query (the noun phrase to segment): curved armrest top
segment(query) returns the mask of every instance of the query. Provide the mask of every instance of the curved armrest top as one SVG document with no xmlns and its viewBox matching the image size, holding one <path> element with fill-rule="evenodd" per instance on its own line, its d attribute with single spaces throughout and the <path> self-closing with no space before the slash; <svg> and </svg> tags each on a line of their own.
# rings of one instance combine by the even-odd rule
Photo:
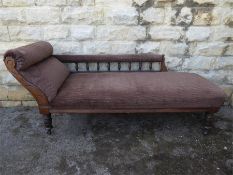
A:
<svg viewBox="0 0 233 175">
<path fill-rule="evenodd" d="M 14 59 L 15 61 L 17 71 L 18 70 L 24 70 L 33 65 L 51 56 L 53 52 L 53 48 L 51 44 L 47 42 L 43 41 L 40 41 L 38 42 L 24 46 L 9 50 L 4 54 L 4 59 L 7 59 L 5 58 L 10 57 Z"/>
</svg>

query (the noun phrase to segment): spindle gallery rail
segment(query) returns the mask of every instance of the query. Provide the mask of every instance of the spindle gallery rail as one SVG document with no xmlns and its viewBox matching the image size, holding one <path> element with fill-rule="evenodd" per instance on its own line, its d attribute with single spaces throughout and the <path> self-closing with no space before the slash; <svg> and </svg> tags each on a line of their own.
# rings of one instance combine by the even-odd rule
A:
<svg viewBox="0 0 233 175">
<path fill-rule="evenodd" d="M 148 54 L 142 56 L 140 55 L 119 55 L 115 56 L 105 55 L 78 55 L 74 56 L 70 55 L 55 55 L 56 58 L 65 63 L 74 63 L 75 65 L 75 71 L 73 69 L 73 72 L 161 72 L 167 71 L 167 69 L 164 62 L 164 56 L 162 57 L 158 57 L 154 55 Z"/>
</svg>

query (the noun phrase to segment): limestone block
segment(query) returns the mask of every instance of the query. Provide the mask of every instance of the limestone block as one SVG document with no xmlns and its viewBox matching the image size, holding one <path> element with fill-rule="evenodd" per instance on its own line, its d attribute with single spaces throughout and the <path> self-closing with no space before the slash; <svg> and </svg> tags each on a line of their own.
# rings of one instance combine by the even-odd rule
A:
<svg viewBox="0 0 233 175">
<path fill-rule="evenodd" d="M 100 42 L 95 42 L 94 48 L 95 46 L 95 52 L 98 54 L 107 54 L 112 53 L 112 44 L 114 43 L 110 42 L 104 41 L 98 41 Z"/>
<path fill-rule="evenodd" d="M 82 41 L 83 50 L 83 54 L 87 54 L 85 55 L 91 54 L 89 55 L 93 54 L 96 54 L 96 43 L 99 43 L 96 41 L 84 41 L 83 43 Z"/>
<path fill-rule="evenodd" d="M 98 6 L 114 6 L 112 7 L 120 6 L 124 7 L 128 6 L 132 6 L 132 1 L 130 0 L 95 0 L 95 5 Z"/>
<path fill-rule="evenodd" d="M 224 26 L 219 26 L 212 28 L 212 34 L 213 32 L 212 40 L 215 41 L 233 41 L 233 32 L 232 28 L 226 26 L 222 27 Z"/>
<path fill-rule="evenodd" d="M 67 5 L 78 6 L 94 6 L 95 4 L 95 0 L 67 0 Z"/>
<path fill-rule="evenodd" d="M 221 85 L 220 87 L 223 89 L 227 97 L 226 96 L 226 100 L 225 105 L 229 105 L 231 103 L 231 99 L 233 92 L 233 86 L 231 85 Z"/>
<path fill-rule="evenodd" d="M 38 105 L 36 101 L 22 101 L 22 106 L 29 107 L 37 107 Z"/>
<path fill-rule="evenodd" d="M 233 8 L 224 8 L 224 11 L 222 12 L 223 14 L 223 19 L 222 19 L 224 24 L 227 26 L 231 27 L 232 29 L 233 27 Z"/>
<path fill-rule="evenodd" d="M 216 58 L 216 60 L 213 66 L 214 69 L 229 70 L 233 70 L 233 54 L 232 56 L 224 57 L 220 57 Z"/>
<path fill-rule="evenodd" d="M 167 7 L 164 8 L 165 14 L 164 23 L 167 25 L 172 25 L 176 24 L 176 22 L 175 18 L 177 15 L 177 10 L 174 8 L 165 6 Z"/>
<path fill-rule="evenodd" d="M 23 14 L 23 8 L 0 8 L 0 24 L 10 25 L 11 24 L 20 24 L 25 22 L 26 20 L 25 21 L 25 16 Z"/>
<path fill-rule="evenodd" d="M 221 15 L 223 9 L 216 8 L 212 9 L 211 7 L 197 7 L 196 9 L 195 7 L 195 12 L 194 16 L 193 25 L 197 25 L 200 26 L 205 25 L 203 26 L 210 25 L 215 25 L 220 24 L 221 20 L 222 13 Z"/>
<path fill-rule="evenodd" d="M 205 4 L 206 3 L 211 4 L 215 4 L 216 2 L 216 0 L 193 0 L 193 2 L 195 2 L 199 4 Z"/>
<path fill-rule="evenodd" d="M 12 86 L 0 85 L 0 100 L 10 100 L 14 101 L 25 100 L 33 100 L 33 98 L 29 92 L 24 88 L 21 86 Z"/>
<path fill-rule="evenodd" d="M 0 58 L 0 72 L 3 71 L 7 71 L 7 69 L 3 60 L 3 59 Z"/>
<path fill-rule="evenodd" d="M 82 5 L 85 6 L 94 6 L 95 4 L 95 0 L 82 0 Z"/>
<path fill-rule="evenodd" d="M 218 6 L 214 8 L 212 12 L 212 20 L 211 25 L 218 25 L 222 23 L 224 23 L 224 18 L 225 16 L 225 21 L 227 24 L 228 18 L 230 23 L 231 19 L 230 19 L 233 14 L 232 9 L 233 8 L 227 8 Z"/>
<path fill-rule="evenodd" d="M 134 2 L 138 5 L 140 6 L 144 4 L 144 3 L 148 1 L 149 0 L 133 0 L 133 2 Z"/>
<path fill-rule="evenodd" d="M 34 5 L 34 0 L 2 0 L 3 7 L 4 6 L 9 6 L 7 7 L 11 6 L 13 7 L 16 6 L 30 6 Z"/>
<path fill-rule="evenodd" d="M 0 101 L 5 100 L 7 100 L 8 97 L 8 93 L 7 86 L 3 85 L 0 85 Z"/>
<path fill-rule="evenodd" d="M 210 43 L 198 43 L 196 46 L 194 45 L 191 46 L 190 51 L 192 55 L 196 55 L 209 56 L 220 56 L 224 54 L 228 46 L 228 44 L 220 42 L 214 42 Z"/>
<path fill-rule="evenodd" d="M 213 57 L 208 57 L 198 56 L 196 57 L 186 58 L 184 61 L 182 68 L 185 70 L 208 70 L 212 68 L 215 61 L 215 58 Z"/>
<path fill-rule="evenodd" d="M 179 43 L 171 42 L 163 41 L 162 43 L 161 41 L 160 52 L 161 54 L 165 54 L 169 56 L 183 56 L 186 52 L 188 48 L 187 44 L 185 43 Z"/>
<path fill-rule="evenodd" d="M 229 43 L 225 53 L 224 55 L 229 56 L 233 56 L 233 43 Z"/>
<path fill-rule="evenodd" d="M 22 105 L 21 101 L 0 101 L 0 107 L 17 107 Z"/>
<path fill-rule="evenodd" d="M 142 18 L 142 22 L 147 22 L 155 24 L 159 24 L 163 23 L 164 19 L 164 9 L 160 8 L 154 8 L 152 7 L 148 9 L 143 12 L 141 16 Z"/>
<path fill-rule="evenodd" d="M 97 36 L 96 34 L 97 40 L 109 40 L 107 41 L 113 40 L 117 41 L 126 40 L 130 41 L 137 40 L 141 40 L 146 38 L 146 31 L 145 27 L 139 26 L 127 27 L 129 26 L 98 26 L 97 29 Z"/>
<path fill-rule="evenodd" d="M 72 41 L 50 41 L 50 42 L 52 45 L 54 50 L 54 54 L 66 54 L 70 55 L 75 54 L 82 54 L 82 47 L 81 43 Z"/>
<path fill-rule="evenodd" d="M 136 25 L 138 22 L 138 11 L 137 13 L 136 8 L 130 7 L 121 8 L 119 7 L 120 8 L 115 8 L 107 9 L 106 12 L 106 20 L 108 24 L 117 25 Z"/>
<path fill-rule="evenodd" d="M 181 27 L 177 27 L 161 26 L 152 26 L 149 32 L 150 35 L 152 39 L 157 40 L 176 40 L 180 39 L 183 34 L 182 28 Z"/>
<path fill-rule="evenodd" d="M 122 42 L 118 41 L 120 42 L 112 42 L 111 45 L 111 53 L 118 54 L 135 54 L 136 43 L 132 41 L 126 42 Z"/>
<path fill-rule="evenodd" d="M 61 6 L 66 5 L 66 0 L 51 0 L 53 1 L 49 0 L 35 0 L 36 5 L 43 6 Z"/>
<path fill-rule="evenodd" d="M 84 42 L 83 43 L 83 54 L 135 54 L 136 43 L 131 41 L 127 42 L 128 41 L 97 41 L 93 42 L 88 41 Z"/>
<path fill-rule="evenodd" d="M 184 4 L 186 0 L 177 0 L 176 4 L 180 5 Z"/>
<path fill-rule="evenodd" d="M 232 85 L 233 83 L 233 75 L 232 77 L 233 73 L 233 70 L 231 69 L 227 70 L 221 70 L 225 72 L 225 83 L 230 84 Z"/>
<path fill-rule="evenodd" d="M 9 31 L 10 37 L 12 41 L 16 41 L 20 40 L 25 41 L 30 41 L 41 40 L 43 37 L 43 29 L 42 31 L 41 27 L 37 26 L 11 26 L 10 28 L 9 26 Z"/>
<path fill-rule="evenodd" d="M 192 42 L 193 41 L 204 41 L 208 40 L 208 39 L 210 36 L 211 32 L 210 28 L 206 27 L 190 27 L 187 32 L 186 35 L 187 39 Z"/>
<path fill-rule="evenodd" d="M 222 6 L 224 6 L 228 7 L 232 5 L 232 0 L 220 0 L 219 4 Z"/>
<path fill-rule="evenodd" d="M 137 53 L 158 53 L 160 48 L 160 43 L 158 42 L 153 42 L 147 41 L 149 42 L 138 43 L 136 49 Z"/>
<path fill-rule="evenodd" d="M 78 25 L 76 26 L 72 26 L 70 29 L 70 31 L 71 39 L 82 40 L 94 39 L 95 32 L 95 28 L 94 26 L 82 25 Z"/>
<path fill-rule="evenodd" d="M 9 41 L 10 39 L 8 33 L 7 26 L 0 26 L 0 41 Z"/>
<path fill-rule="evenodd" d="M 233 80 L 232 77 L 233 71 L 227 70 L 214 70 L 212 71 L 211 71 L 207 73 L 206 72 L 202 74 L 204 75 L 202 76 L 208 76 L 208 79 L 212 80 L 214 82 L 221 84 L 233 84 Z"/>
<path fill-rule="evenodd" d="M 176 0 L 156 0 L 159 2 L 171 2 Z"/>
<path fill-rule="evenodd" d="M 30 93 L 26 89 L 21 86 L 10 86 L 6 87 L 7 89 L 7 99 L 10 100 L 14 101 L 27 100 L 32 100 L 34 99 Z"/>
<path fill-rule="evenodd" d="M 85 42 L 83 45 L 83 52 L 86 54 L 93 54 L 91 53 L 100 54 L 135 54 L 136 43 L 131 41 L 127 42 L 128 41 L 96 41 L 94 42 Z"/>
<path fill-rule="evenodd" d="M 7 71 L 1 71 L 0 74 L 0 85 L 19 85 L 18 81 Z"/>
<path fill-rule="evenodd" d="M 181 70 L 181 66 L 182 66 L 183 59 L 179 57 L 172 57 L 166 56 L 165 60 L 167 68 L 169 69 L 167 70 Z"/>
<path fill-rule="evenodd" d="M 103 8 L 91 7 L 86 6 L 84 7 L 65 7 L 62 13 L 62 22 L 66 23 L 77 24 L 102 24 L 104 20 L 104 13 Z"/>
<path fill-rule="evenodd" d="M 66 39 L 68 37 L 69 31 L 69 26 L 59 25 L 47 25 L 43 27 L 44 39 L 45 40 L 61 39 Z"/>
<path fill-rule="evenodd" d="M 82 1 L 80 0 L 67 0 L 67 5 L 80 6 L 82 5 Z M 85 1 L 87 0 L 83 0 Z"/>
<path fill-rule="evenodd" d="M 59 23 L 60 11 L 61 10 L 57 7 L 33 7 L 25 9 L 26 20 L 28 24 L 54 24 Z"/>
</svg>

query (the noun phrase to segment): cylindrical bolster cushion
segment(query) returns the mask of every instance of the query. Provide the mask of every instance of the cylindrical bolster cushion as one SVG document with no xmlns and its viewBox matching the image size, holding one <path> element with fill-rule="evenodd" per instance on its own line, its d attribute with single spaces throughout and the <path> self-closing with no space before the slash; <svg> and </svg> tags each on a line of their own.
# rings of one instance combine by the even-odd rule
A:
<svg viewBox="0 0 233 175">
<path fill-rule="evenodd" d="M 32 65 L 37 63 L 51 56 L 53 52 L 53 48 L 51 44 L 47 42 L 43 41 L 41 41 L 28 45 L 9 50 L 5 53 L 4 58 L 9 57 L 11 57 L 15 59 L 16 63 L 16 69 L 19 70 L 23 70 L 31 66 Z"/>
</svg>

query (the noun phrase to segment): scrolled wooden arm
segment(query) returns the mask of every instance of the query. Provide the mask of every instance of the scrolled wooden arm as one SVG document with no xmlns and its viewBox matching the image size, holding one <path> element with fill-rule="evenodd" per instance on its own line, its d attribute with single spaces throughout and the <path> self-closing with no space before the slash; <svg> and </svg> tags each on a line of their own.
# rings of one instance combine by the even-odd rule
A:
<svg viewBox="0 0 233 175">
<path fill-rule="evenodd" d="M 20 83 L 20 84 L 28 90 L 36 100 L 38 104 L 40 112 L 40 113 L 45 114 L 49 114 L 49 102 L 47 96 L 36 86 L 26 80 L 20 73 L 16 68 L 16 62 L 14 58 L 10 57 L 6 57 L 4 60 L 4 62 L 8 70 Z"/>
</svg>

